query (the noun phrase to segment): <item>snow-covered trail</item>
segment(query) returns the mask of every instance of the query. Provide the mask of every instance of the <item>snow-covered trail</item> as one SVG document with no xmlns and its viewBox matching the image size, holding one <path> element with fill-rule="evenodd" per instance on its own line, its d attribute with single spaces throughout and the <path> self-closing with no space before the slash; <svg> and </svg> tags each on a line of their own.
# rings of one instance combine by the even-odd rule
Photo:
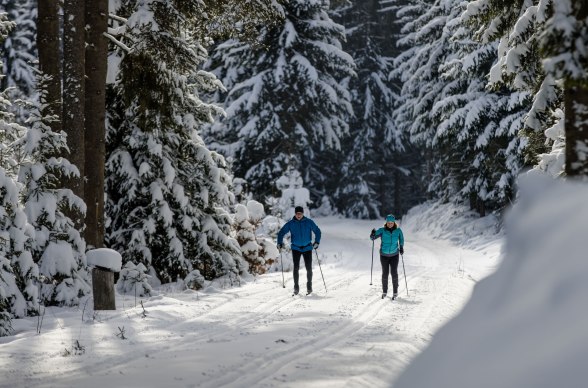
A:
<svg viewBox="0 0 588 388">
<path fill-rule="evenodd" d="M 481 252 L 458 248 L 445 241 L 436 241 L 407 230 L 404 259 L 409 290 L 407 295 L 401 264 L 399 268 L 400 282 L 399 300 L 381 299 L 381 273 L 377 243 L 374 251 L 373 286 L 370 281 L 372 243 L 367 237 L 371 228 L 380 226 L 380 222 L 327 218 L 316 220 L 323 232 L 323 241 L 319 249 L 327 291 L 324 286 L 319 267 L 314 259 L 313 296 L 292 296 L 292 273 L 285 273 L 286 288 L 282 288 L 282 276 L 280 272 L 262 276 L 242 287 L 202 292 L 169 292 L 143 301 L 147 314 L 143 318 L 141 306 L 133 307 L 135 298 L 119 296 L 117 300 L 118 311 L 82 314 L 82 309 L 55 309 L 45 316 L 41 336 L 35 333 L 37 319 L 15 320 L 16 337 L 0 338 L 0 386 L 71 387 L 102 387 L 106 385 L 122 387 L 320 387 L 368 387 L 389 385 L 407 364 L 427 343 L 436 329 L 459 310 L 469 296 L 475 281 L 487 274 L 497 262 Z M 72 350 L 76 339 L 85 349 L 82 355 L 63 356 L 64 349 Z M 301 290 L 305 289 L 306 273 L 301 269 Z M 125 332 L 125 341 L 116 336 L 122 328 Z"/>
</svg>

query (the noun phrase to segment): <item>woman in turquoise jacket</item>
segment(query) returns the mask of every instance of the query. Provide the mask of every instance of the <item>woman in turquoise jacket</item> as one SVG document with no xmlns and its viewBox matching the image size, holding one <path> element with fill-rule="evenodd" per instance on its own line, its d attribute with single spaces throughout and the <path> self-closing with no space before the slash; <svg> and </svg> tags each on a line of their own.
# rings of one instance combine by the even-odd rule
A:
<svg viewBox="0 0 588 388">
<path fill-rule="evenodd" d="M 403 247 L 404 243 L 403 233 L 396 223 L 394 215 L 387 215 L 385 225 L 377 230 L 373 229 L 370 235 L 371 241 L 381 237 L 380 255 L 380 259 L 382 267 L 382 285 L 383 289 L 382 300 L 387 295 L 388 287 L 388 275 L 390 271 L 392 275 L 393 291 L 393 300 L 398 296 L 398 274 L 397 269 L 399 262 L 399 255 L 404 253 Z"/>
</svg>

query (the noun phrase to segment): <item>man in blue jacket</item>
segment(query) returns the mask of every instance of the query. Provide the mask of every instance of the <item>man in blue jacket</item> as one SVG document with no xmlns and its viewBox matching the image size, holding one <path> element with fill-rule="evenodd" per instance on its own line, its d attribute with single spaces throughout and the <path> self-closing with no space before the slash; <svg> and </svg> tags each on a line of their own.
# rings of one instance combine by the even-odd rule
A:
<svg viewBox="0 0 588 388">
<path fill-rule="evenodd" d="M 380 258 L 382 269 L 382 284 L 383 290 L 382 299 L 385 298 L 388 290 L 388 276 L 390 272 L 392 276 L 393 290 L 393 295 L 392 299 L 396 298 L 398 294 L 398 274 L 397 269 L 399 262 L 399 255 L 405 253 L 403 248 L 404 242 L 403 232 L 396 223 L 396 218 L 392 215 L 386 215 L 385 226 L 377 230 L 373 229 L 370 235 L 371 241 L 381 237 Z"/>
<path fill-rule="evenodd" d="M 312 248 L 317 249 L 319 245 L 321 237 L 321 232 L 315 222 L 308 218 L 304 217 L 302 206 L 295 206 L 295 216 L 283 226 L 278 233 L 277 246 L 280 251 L 283 247 L 283 238 L 289 232 L 291 235 L 291 245 L 294 267 L 293 271 L 294 283 L 294 294 L 298 294 L 299 290 L 299 273 L 300 257 L 303 256 L 306 269 L 307 279 L 307 292 L 309 295 L 312 291 Z M 312 243 L 312 233 L 314 233 L 314 243 Z"/>
</svg>

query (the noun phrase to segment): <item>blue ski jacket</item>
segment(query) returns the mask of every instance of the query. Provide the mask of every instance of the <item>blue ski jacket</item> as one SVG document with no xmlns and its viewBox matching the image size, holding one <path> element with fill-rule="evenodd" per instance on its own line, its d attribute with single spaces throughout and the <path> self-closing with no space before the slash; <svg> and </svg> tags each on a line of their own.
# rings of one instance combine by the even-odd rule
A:
<svg viewBox="0 0 588 388">
<path fill-rule="evenodd" d="M 399 246 L 404 246 L 404 239 L 402 230 L 400 228 L 396 227 L 392 229 L 389 229 L 385 227 L 381 227 L 376 231 L 375 236 L 372 240 L 379 238 L 381 238 L 381 242 L 380 253 L 384 255 L 397 255 L 399 252 Z"/>
<path fill-rule="evenodd" d="M 291 235 L 291 248 L 297 251 L 304 252 L 312 250 L 312 231 L 314 234 L 316 243 L 320 243 L 321 235 L 321 231 L 312 219 L 304 217 L 298 220 L 294 217 L 282 227 L 278 233 L 277 244 L 283 244 L 283 238 L 289 231 Z"/>
</svg>

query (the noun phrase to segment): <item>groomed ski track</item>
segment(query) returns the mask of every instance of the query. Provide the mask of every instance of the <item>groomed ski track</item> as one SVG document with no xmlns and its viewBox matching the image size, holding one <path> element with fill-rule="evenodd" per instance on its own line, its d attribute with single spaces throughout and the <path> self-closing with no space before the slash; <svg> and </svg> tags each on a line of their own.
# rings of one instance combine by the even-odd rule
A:
<svg viewBox="0 0 588 388">
<path fill-rule="evenodd" d="M 482 252 L 463 249 L 444 241 L 434 240 L 405 229 L 405 263 L 408 287 L 408 296 L 401 262 L 399 266 L 399 297 L 393 301 L 388 297 L 381 300 L 381 272 L 376 242 L 373 265 L 373 285 L 369 286 L 372 244 L 368 237 L 371 227 L 378 227 L 380 222 L 318 218 L 317 222 L 323 233 L 323 241 L 318 251 L 327 288 L 326 293 L 317 261 L 313 255 L 313 294 L 292 296 L 292 272 L 285 272 L 286 288 L 282 288 L 282 274 L 277 272 L 261 276 L 239 287 L 201 293 L 187 292 L 166 293 L 143 301 L 148 317 L 140 318 L 141 306 L 134 306 L 134 298 L 118 296 L 116 312 L 99 312 L 92 325 L 72 328 L 86 346 L 84 368 L 73 358 L 65 358 L 59 371 L 42 371 L 42 362 L 33 354 L 20 356 L 32 367 L 25 386 L 85 386 L 90 372 L 93 384 L 121 384 L 121 375 L 131 382 L 134 376 L 155 386 L 182 387 L 369 387 L 390 386 L 405 366 L 427 343 L 438 328 L 461 309 L 476 282 L 491 271 L 497 262 Z M 130 342 L 120 344 L 120 351 L 114 352 L 107 346 L 101 346 L 122 324 L 126 328 Z M 49 322 L 46 336 L 36 338 L 40 343 L 60 340 L 52 337 Z M 133 351 L 133 342 L 151 350 L 147 354 Z M 300 289 L 305 289 L 306 273 L 302 267 Z"/>
</svg>

